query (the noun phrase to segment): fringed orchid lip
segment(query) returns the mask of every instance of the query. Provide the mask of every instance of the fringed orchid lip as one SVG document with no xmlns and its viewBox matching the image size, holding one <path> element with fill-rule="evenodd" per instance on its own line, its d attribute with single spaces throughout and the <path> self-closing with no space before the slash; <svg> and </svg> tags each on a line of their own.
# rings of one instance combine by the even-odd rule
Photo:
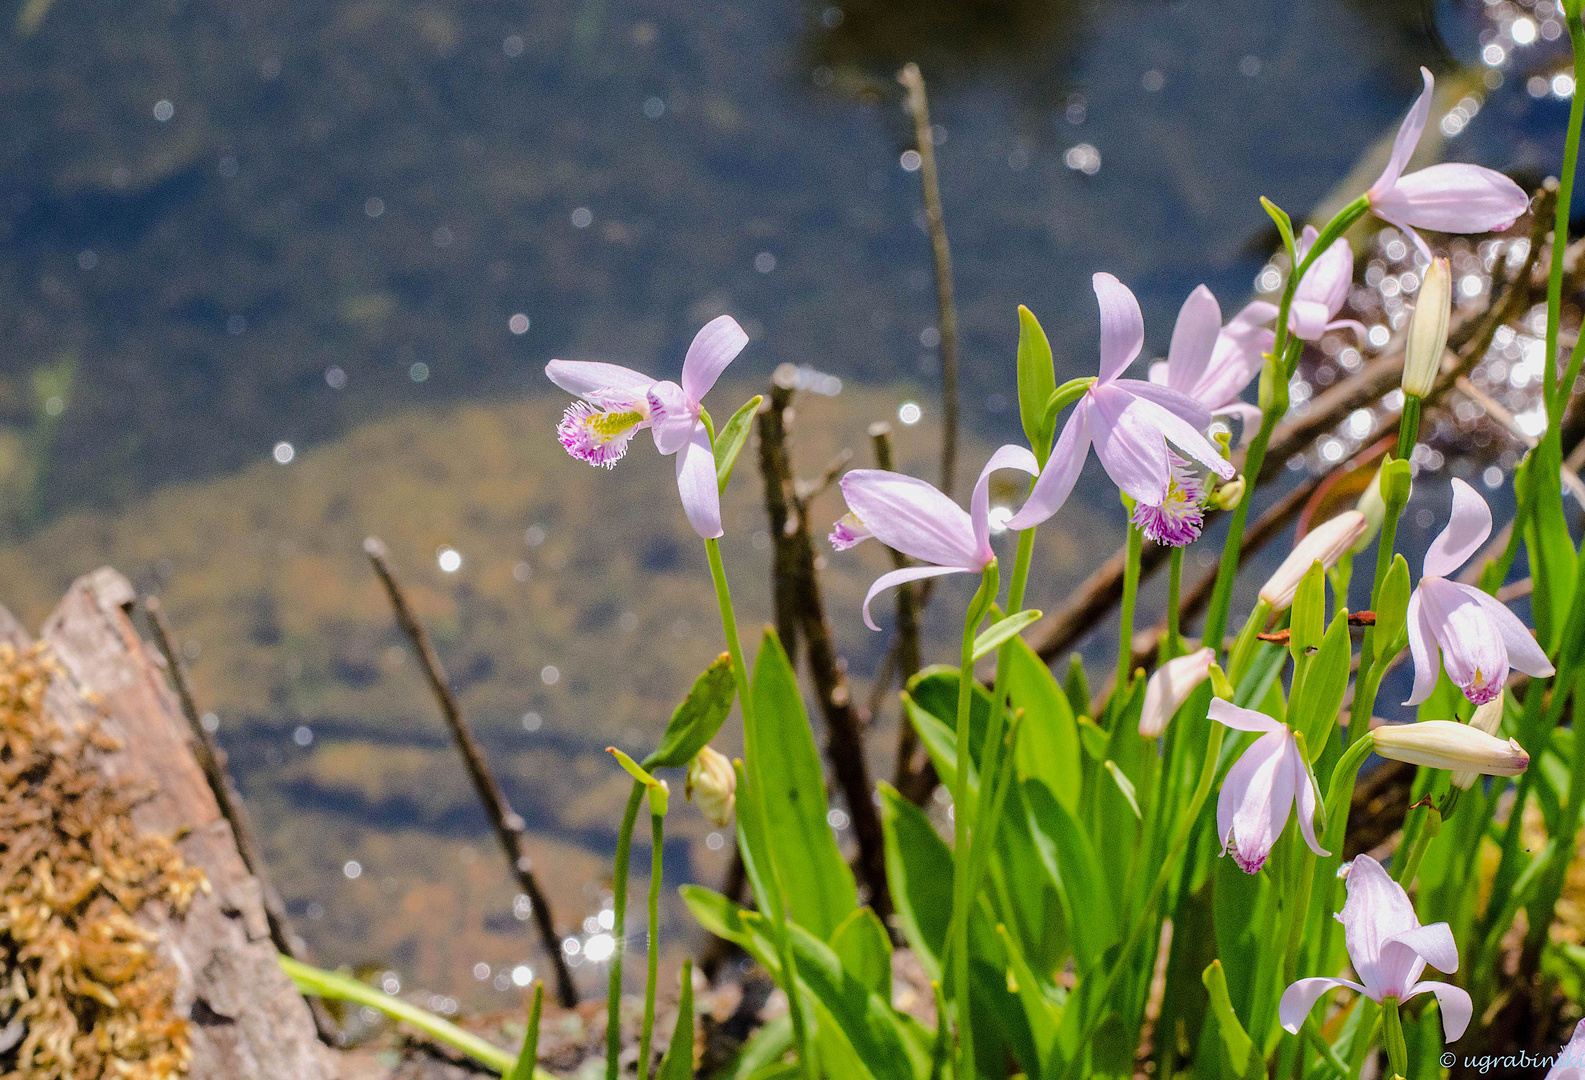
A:
<svg viewBox="0 0 1585 1080">
<path fill-rule="evenodd" d="M 851 549 L 874 535 L 855 513 L 849 512 L 835 522 L 828 538 L 835 551 L 843 551 Z"/>
<path fill-rule="evenodd" d="M 640 407 L 617 411 L 603 411 L 584 401 L 576 401 L 566 409 L 557 429 L 558 439 L 572 457 L 609 470 L 625 455 L 630 440 L 649 420 Z"/>
<path fill-rule="evenodd" d="M 1137 504 L 1131 519 L 1148 540 L 1165 546 L 1183 547 L 1197 540 L 1203 528 L 1206 493 L 1204 483 L 1186 462 L 1169 451 L 1170 475 L 1167 493 L 1160 505 Z"/>
</svg>

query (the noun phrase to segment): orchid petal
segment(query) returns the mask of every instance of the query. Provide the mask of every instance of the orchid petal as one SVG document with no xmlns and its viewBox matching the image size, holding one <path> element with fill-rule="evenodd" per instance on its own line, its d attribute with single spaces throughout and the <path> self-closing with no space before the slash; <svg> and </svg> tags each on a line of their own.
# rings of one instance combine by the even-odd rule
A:
<svg viewBox="0 0 1585 1080">
<path fill-rule="evenodd" d="M 1201 284 L 1186 299 L 1177 317 L 1168 353 L 1168 375 L 1166 385 L 1185 394 L 1191 394 L 1205 372 L 1222 328 L 1220 307 L 1208 286 Z"/>
<path fill-rule="evenodd" d="M 713 451 L 707 429 L 700 422 L 695 428 L 690 439 L 676 456 L 677 483 L 685 514 L 690 524 L 701 538 L 714 539 L 723 535 L 719 498 L 719 489 Z"/>
<path fill-rule="evenodd" d="M 1129 409 L 1131 422 L 1143 422 L 1147 430 L 1154 429 L 1158 441 L 1161 437 L 1224 479 L 1231 479 L 1237 470 L 1201 432 L 1209 423 L 1210 415 L 1208 410 L 1166 388 L 1131 380 L 1122 380 L 1115 386 L 1132 394 L 1136 400 Z M 1203 415 L 1204 423 L 1194 423 Z"/>
<path fill-rule="evenodd" d="M 1105 383 L 1117 378 L 1138 355 L 1143 345 L 1144 330 L 1142 314 L 1135 295 L 1114 276 L 1105 272 L 1093 274 L 1092 283 L 1100 308 L 1100 333 L 1099 346 L 1100 358 L 1099 381 Z"/>
<path fill-rule="evenodd" d="M 1420 589 L 1418 587 L 1411 596 L 1406 613 L 1406 629 L 1415 671 L 1415 678 L 1410 698 L 1405 701 L 1404 705 L 1417 705 L 1427 700 L 1435 688 L 1441 668 L 1440 646 L 1425 619 Z"/>
<path fill-rule="evenodd" d="M 981 471 L 971 495 L 970 515 L 977 551 L 982 564 L 987 563 L 995 556 L 990 544 L 989 515 L 989 485 L 991 474 L 999 469 L 1017 469 L 1038 478 L 1040 468 L 1033 454 L 1025 447 L 1007 443 L 994 452 Z"/>
<path fill-rule="evenodd" d="M 1453 582 L 1455 587 L 1473 597 L 1484 610 L 1507 650 L 1509 665 L 1531 676 L 1542 678 L 1553 675 L 1555 669 L 1536 639 L 1522 621 L 1500 601 L 1475 587 Z"/>
<path fill-rule="evenodd" d="M 1295 786 L 1292 759 L 1298 753 L 1291 733 L 1283 731 L 1264 735 L 1248 748 L 1229 774 L 1229 779 L 1250 759 L 1244 778 L 1242 796 L 1232 815 L 1232 853 L 1240 868 L 1250 875 L 1259 871 L 1284 828 L 1295 801 Z"/>
<path fill-rule="evenodd" d="M 1473 1002 L 1467 991 L 1454 985 L 1437 981 L 1424 981 L 1412 986 L 1401 1000 L 1405 1001 L 1424 992 L 1432 992 L 1436 995 L 1442 1016 L 1444 1034 L 1446 1042 L 1455 1042 L 1463 1036 L 1473 1016 Z M 1547 1080 L 1565 1080 L 1570 1070 L 1566 1069 L 1555 1076 L 1549 1072 Z M 1577 1080 L 1581 1070 L 1576 1066 L 1573 1070 Z"/>
<path fill-rule="evenodd" d="M 1244 335 L 1263 328 L 1277 318 L 1280 310 L 1278 306 L 1268 301 L 1256 300 L 1250 302 L 1224 327 L 1224 332 L 1239 335 Z"/>
<path fill-rule="evenodd" d="M 898 473 L 878 470 L 852 470 L 839 482 L 848 507 L 881 543 L 925 563 L 975 570 L 981 566 L 970 517 L 956 503 L 925 481 Z"/>
<path fill-rule="evenodd" d="M 1317 341 L 1325 331 L 1326 325 L 1332 314 L 1322 302 L 1295 298 L 1290 305 L 1289 325 L 1294 335 L 1305 341 Z"/>
<path fill-rule="evenodd" d="M 1427 68 L 1421 67 L 1424 88 L 1401 124 L 1388 162 L 1382 174 L 1366 193 L 1374 204 L 1378 197 L 1392 188 L 1398 181 L 1417 147 L 1430 111 L 1434 84 L 1433 76 Z"/>
<path fill-rule="evenodd" d="M 1443 665 L 1450 679 L 1477 705 L 1491 700 L 1501 692 L 1509 670 L 1509 659 L 1505 643 L 1480 600 L 1457 584 L 1442 578 L 1423 578 L 1417 590 L 1422 599 L 1422 612 L 1428 627 L 1441 646 Z"/>
<path fill-rule="evenodd" d="M 1327 857 L 1331 854 L 1319 845 L 1314 830 L 1314 819 L 1317 807 L 1317 794 L 1312 783 L 1310 771 L 1302 753 L 1298 751 L 1295 741 L 1292 757 L 1296 798 L 1296 811 L 1301 834 L 1310 850 L 1320 857 Z"/>
<path fill-rule="evenodd" d="M 1323 994 L 1332 989 L 1345 988 L 1362 994 L 1366 993 L 1364 986 L 1346 979 L 1323 977 L 1314 977 L 1297 980 L 1285 990 L 1279 1004 L 1279 1016 L 1282 1027 L 1292 1034 L 1297 1034 L 1317 1001 Z"/>
<path fill-rule="evenodd" d="M 1576 1026 L 1569 1042 L 1557 1057 L 1556 1062 L 1544 1080 L 1585 1080 L 1585 1020 L 1581 1020 Z"/>
<path fill-rule="evenodd" d="M 1465 481 L 1455 478 L 1452 482 L 1453 499 L 1449 522 L 1429 548 L 1423 562 L 1423 577 L 1448 577 L 1473 556 L 1489 537 L 1492 527 L 1492 516 L 1486 501 Z"/>
<path fill-rule="evenodd" d="M 1400 217 L 1392 215 L 1373 206 L 1373 212 L 1383 221 L 1397 228 L 1413 243 L 1425 262 L 1428 263 L 1434 258 L 1429 246 L 1416 230 Z"/>
<path fill-rule="evenodd" d="M 1407 997 L 1409 988 L 1417 980 L 1426 963 L 1447 975 L 1456 972 L 1459 965 L 1458 951 L 1450 926 L 1446 921 L 1418 927 L 1396 935 L 1382 944 L 1383 967 L 1411 973 L 1393 982 L 1401 989 L 1400 998 Z"/>
<path fill-rule="evenodd" d="M 688 349 L 682 369 L 681 384 L 689 399 L 696 403 L 702 400 L 715 383 L 722 372 L 747 344 L 749 337 L 735 319 L 727 315 L 722 315 L 712 320 L 698 331 Z"/>
<path fill-rule="evenodd" d="M 865 597 L 862 609 L 863 619 L 867 627 L 873 631 L 881 629 L 873 621 L 870 611 L 871 603 L 876 596 L 887 589 L 912 581 L 952 574 L 974 572 L 968 568 L 935 566 L 914 566 L 894 570 L 884 574 L 875 580 Z"/>
<path fill-rule="evenodd" d="M 1355 335 L 1358 343 L 1363 347 L 1368 339 L 1368 329 L 1359 320 L 1345 319 L 1338 319 L 1328 323 L 1326 327 L 1328 331 L 1344 329 L 1351 330 Z"/>
<path fill-rule="evenodd" d="M 696 412 L 689 406 L 684 389 L 675 382 L 663 381 L 650 386 L 647 396 L 652 433 L 657 450 L 664 455 L 677 454 L 694 436 L 694 431 L 699 422 Z"/>
<path fill-rule="evenodd" d="M 656 380 L 636 370 L 610 363 L 587 361 L 552 360 L 546 366 L 546 374 L 552 383 L 569 393 L 603 407 L 641 400 Z M 607 401 L 613 391 L 625 400 L 617 402 Z"/>
<path fill-rule="evenodd" d="M 1326 309 L 1330 319 L 1341 309 L 1353 282 L 1353 253 L 1347 239 L 1340 237 L 1324 252 L 1316 258 L 1296 288 L 1293 302 L 1319 303 Z"/>
<path fill-rule="evenodd" d="M 1445 163 L 1431 166 L 1402 177 L 1388 190 L 1372 198 L 1373 207 L 1378 215 L 1400 221 L 1412 226 L 1448 233 L 1504 232 L 1528 208 L 1528 198 L 1523 189 L 1504 174 L 1472 164 Z"/>
<path fill-rule="evenodd" d="M 1166 494 L 1170 477 L 1167 449 L 1159 429 L 1152 422 L 1155 417 L 1146 415 L 1144 399 L 1114 385 L 1097 384 L 1088 395 L 1092 406 L 1089 420 L 1097 456 L 1114 484 L 1137 502 L 1160 506 Z"/>
<path fill-rule="evenodd" d="M 1195 399 L 1214 412 L 1238 397 L 1261 370 L 1265 354 L 1274 347 L 1275 332 L 1262 326 L 1235 332 L 1230 324 L 1219 337 L 1206 371 L 1192 393 Z"/>
<path fill-rule="evenodd" d="M 1236 821 L 1244 803 L 1251 795 L 1251 790 L 1262 766 L 1273 756 L 1281 756 L 1281 732 L 1271 732 L 1252 743 L 1227 772 L 1218 795 L 1217 819 L 1218 825 L 1218 837 L 1222 844 L 1222 854 L 1226 854 L 1234 841 Z"/>
<path fill-rule="evenodd" d="M 1091 443 L 1088 423 L 1089 399 L 1087 394 L 1075 407 L 1030 494 L 1024 504 L 1008 523 L 1008 529 L 1022 530 L 1039 524 L 1055 514 L 1066 501 L 1084 465 Z"/>
<path fill-rule="evenodd" d="M 1168 361 L 1163 360 L 1156 360 L 1149 365 L 1147 377 L 1150 382 L 1157 385 L 1170 385 L 1170 373 Z"/>
<path fill-rule="evenodd" d="M 1381 979 L 1381 948 L 1385 941 L 1419 926 L 1413 907 L 1403 889 L 1375 859 L 1361 853 L 1352 860 L 1346 882 L 1347 896 L 1343 909 L 1337 917 L 1344 927 L 1347 950 L 1355 971 L 1373 999 L 1378 1000 L 1392 992 L 1392 987 Z"/>
<path fill-rule="evenodd" d="M 1235 705 L 1223 698 L 1213 698 L 1208 708 L 1208 718 L 1235 730 L 1265 734 L 1287 730 L 1282 723 L 1260 712 Z"/>
</svg>

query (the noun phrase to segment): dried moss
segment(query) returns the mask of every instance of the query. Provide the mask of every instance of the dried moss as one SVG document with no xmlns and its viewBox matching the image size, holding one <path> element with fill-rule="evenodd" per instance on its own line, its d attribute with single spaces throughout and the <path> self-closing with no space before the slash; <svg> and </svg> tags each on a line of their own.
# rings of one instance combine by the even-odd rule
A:
<svg viewBox="0 0 1585 1080">
<path fill-rule="evenodd" d="M 80 733 L 65 731 L 44 712 L 44 695 L 59 672 L 40 645 L 23 652 L 0 643 L 0 1080 L 159 1080 L 186 1074 L 190 1059 L 187 1022 L 174 1009 L 175 973 L 158 963 L 155 936 L 137 925 L 132 917 L 146 901 L 157 900 L 180 912 L 207 882 L 199 870 L 185 866 L 169 839 L 139 834 L 129 814 L 143 794 L 129 784 L 108 780 L 95 768 L 95 756 L 118 746 L 96 723 Z"/>
</svg>

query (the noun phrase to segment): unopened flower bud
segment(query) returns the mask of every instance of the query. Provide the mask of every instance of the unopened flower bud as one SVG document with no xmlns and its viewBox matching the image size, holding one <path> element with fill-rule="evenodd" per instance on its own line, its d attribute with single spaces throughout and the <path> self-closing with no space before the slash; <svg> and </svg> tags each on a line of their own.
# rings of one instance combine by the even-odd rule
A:
<svg viewBox="0 0 1585 1080">
<path fill-rule="evenodd" d="M 1405 351 L 1402 387 L 1405 394 L 1423 398 L 1429 394 L 1439 372 L 1447 340 L 1452 298 L 1450 265 L 1446 258 L 1438 257 L 1427 267 L 1410 323 Z"/>
<path fill-rule="evenodd" d="M 1246 488 L 1246 479 L 1241 473 L 1231 481 L 1221 485 L 1215 493 L 1215 501 L 1219 508 L 1225 511 L 1233 510 L 1242 499 Z"/>
<path fill-rule="evenodd" d="M 1529 765 L 1530 757 L 1515 740 L 1504 741 L 1470 725 L 1448 720 L 1431 720 L 1414 723 L 1381 726 L 1373 731 L 1376 752 L 1383 757 L 1432 768 L 1492 775 L 1512 776 L 1523 772 Z"/>
<path fill-rule="evenodd" d="M 1501 694 L 1476 709 L 1469 722 L 1471 728 L 1494 736 L 1499 728 L 1503 718 L 1505 703 L 1505 696 Z M 1462 790 L 1469 790 L 1480 773 L 1464 771 L 1454 773 L 1451 778 L 1452 785 Z"/>
<path fill-rule="evenodd" d="M 718 827 L 725 827 L 731 823 L 735 802 L 736 776 L 731 761 L 724 755 L 707 745 L 700 750 L 687 769 L 685 781 L 685 798 L 696 803 L 708 821 Z"/>
<path fill-rule="evenodd" d="M 1320 561 L 1324 569 L 1330 570 L 1343 555 L 1348 552 L 1364 533 L 1367 526 L 1366 516 L 1357 510 L 1350 510 L 1336 516 L 1310 530 L 1298 543 L 1260 591 L 1259 597 L 1278 613 L 1291 606 L 1299 583 L 1315 562 Z"/>
<path fill-rule="evenodd" d="M 1214 651 L 1207 647 L 1164 663 L 1151 677 L 1147 685 L 1139 726 L 1140 735 L 1147 738 L 1159 737 L 1173 716 L 1194 690 L 1209 677 Z"/>
<path fill-rule="evenodd" d="M 1361 552 L 1371 543 L 1382 527 L 1386 514 L 1386 506 L 1381 490 L 1382 474 L 1379 468 L 1356 504 L 1356 508 L 1366 519 L 1366 528 L 1351 549 L 1356 554 Z"/>
</svg>

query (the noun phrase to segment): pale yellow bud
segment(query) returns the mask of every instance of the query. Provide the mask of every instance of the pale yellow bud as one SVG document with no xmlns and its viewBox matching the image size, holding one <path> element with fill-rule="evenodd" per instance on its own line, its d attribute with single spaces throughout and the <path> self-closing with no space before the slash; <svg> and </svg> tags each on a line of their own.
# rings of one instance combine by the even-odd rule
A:
<svg viewBox="0 0 1585 1080">
<path fill-rule="evenodd" d="M 1504 712 L 1505 702 L 1505 695 L 1499 694 L 1496 698 L 1478 707 L 1469 721 L 1469 727 L 1494 736 L 1500 727 Z M 1480 773 L 1466 771 L 1454 773 L 1451 778 L 1452 786 L 1468 791 Z"/>
<path fill-rule="evenodd" d="M 1275 613 L 1290 608 L 1299 583 L 1317 560 L 1329 571 L 1343 555 L 1348 552 L 1368 528 L 1365 515 L 1357 510 L 1350 510 L 1336 516 L 1310 530 L 1298 543 L 1260 591 L 1259 597 L 1268 603 Z"/>
<path fill-rule="evenodd" d="M 1437 256 L 1426 270 L 1409 326 L 1402 379 L 1402 387 L 1405 394 L 1423 398 L 1429 394 L 1439 372 L 1447 340 L 1452 298 L 1451 270 L 1447 258 Z"/>
<path fill-rule="evenodd" d="M 1385 519 L 1387 509 L 1381 490 L 1381 471 L 1379 468 L 1356 504 L 1356 508 L 1366 518 L 1366 528 L 1351 549 L 1357 554 L 1366 549 L 1378 533 Z"/>
<path fill-rule="evenodd" d="M 1431 720 L 1422 722 L 1382 726 L 1373 731 L 1376 753 L 1384 757 L 1426 767 L 1493 775 L 1512 776 L 1523 772 L 1529 765 L 1530 757 L 1515 740 L 1504 741 L 1470 725 L 1448 720 Z"/>
<path fill-rule="evenodd" d="M 706 744 L 688 766 L 685 781 L 685 798 L 696 803 L 706 818 L 716 827 L 725 827 L 731 823 L 735 802 L 736 776 L 731 760 Z"/>
<path fill-rule="evenodd" d="M 1215 496 L 1216 503 L 1223 511 L 1229 511 L 1235 508 L 1242 499 L 1246 488 L 1246 481 L 1243 475 L 1238 475 L 1233 480 L 1223 484 L 1217 489 Z"/>
</svg>

